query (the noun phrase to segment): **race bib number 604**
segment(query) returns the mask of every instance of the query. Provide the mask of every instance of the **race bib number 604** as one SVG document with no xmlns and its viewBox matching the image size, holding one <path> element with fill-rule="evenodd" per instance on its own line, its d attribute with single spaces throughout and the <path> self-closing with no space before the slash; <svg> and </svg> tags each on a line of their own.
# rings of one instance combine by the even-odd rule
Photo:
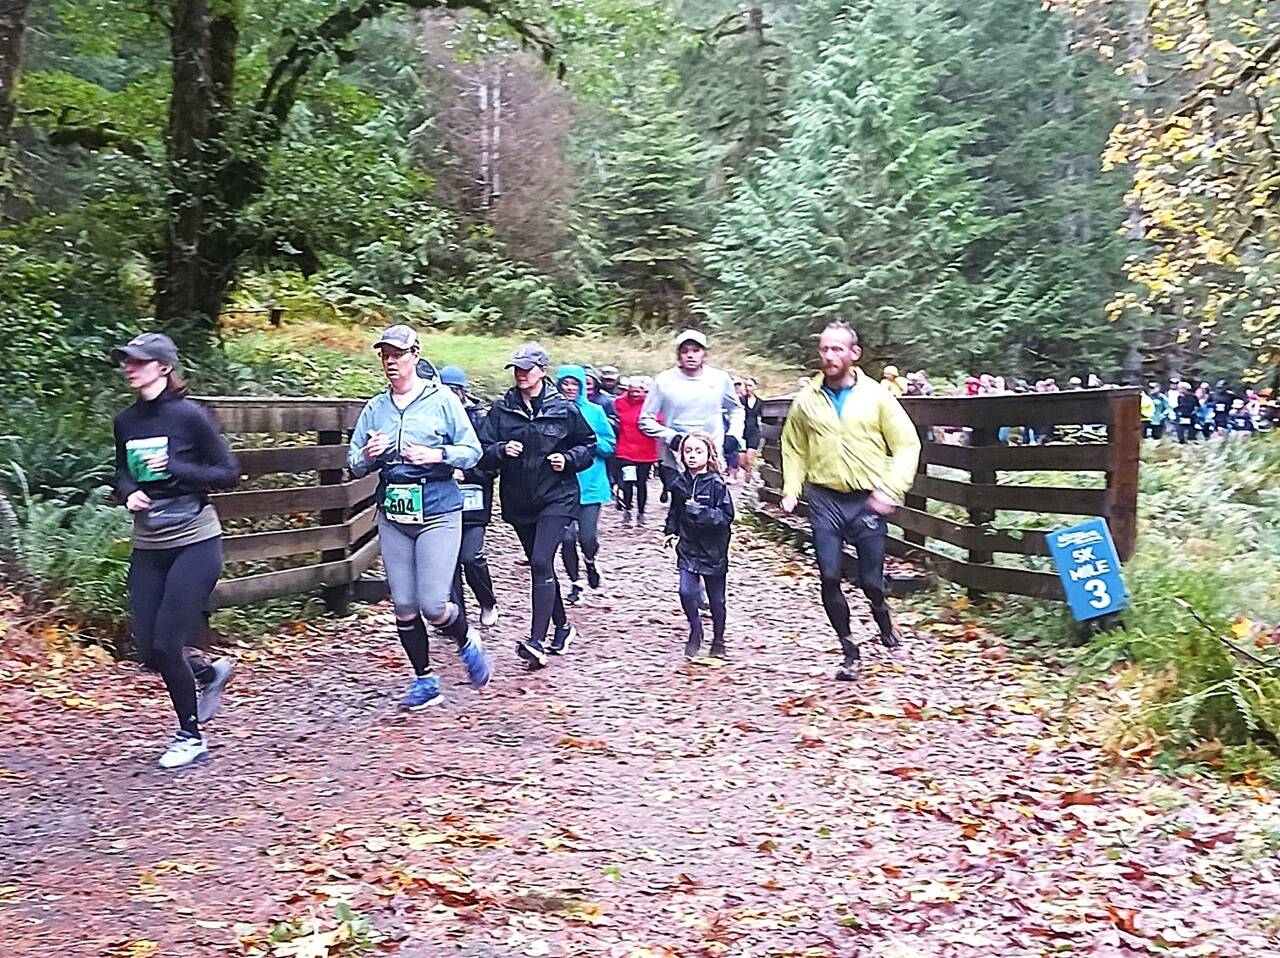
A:
<svg viewBox="0 0 1280 958">
<path fill-rule="evenodd" d="M 386 516 L 394 522 L 409 524 L 422 524 L 424 520 L 422 488 L 421 484 L 388 484 L 384 495 L 383 508 Z"/>
</svg>

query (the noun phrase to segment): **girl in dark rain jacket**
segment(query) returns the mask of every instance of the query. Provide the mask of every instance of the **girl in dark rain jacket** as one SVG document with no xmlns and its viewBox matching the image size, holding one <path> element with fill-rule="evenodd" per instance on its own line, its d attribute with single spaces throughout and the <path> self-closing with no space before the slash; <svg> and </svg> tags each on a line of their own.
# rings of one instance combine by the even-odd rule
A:
<svg viewBox="0 0 1280 958">
<path fill-rule="evenodd" d="M 552 620 L 556 628 L 549 652 L 562 655 L 576 635 L 566 616 L 553 561 L 567 526 L 580 515 L 578 473 L 595 462 L 596 435 L 576 405 L 560 395 L 546 376 L 548 357 L 542 346 L 532 342 L 518 348 L 507 368 L 513 369 L 515 387 L 493 404 L 481 427 L 482 469 L 498 469 L 503 519 L 512 525 L 530 562 L 532 585 L 532 613 L 529 639 L 517 643 L 517 653 L 534 669 L 546 665 L 546 634 Z"/>
<path fill-rule="evenodd" d="M 680 578 L 680 600 L 689 623 L 690 632 L 685 651 L 686 658 L 696 658 L 701 648 L 703 629 L 699 610 L 700 584 L 704 584 L 713 622 L 712 657 L 725 658 L 726 595 L 729 545 L 735 507 L 722 474 L 722 468 L 715 441 L 706 433 L 694 432 L 683 437 L 678 454 L 684 469 L 670 485 L 670 503 L 665 527 L 666 545 L 675 547 Z"/>
</svg>

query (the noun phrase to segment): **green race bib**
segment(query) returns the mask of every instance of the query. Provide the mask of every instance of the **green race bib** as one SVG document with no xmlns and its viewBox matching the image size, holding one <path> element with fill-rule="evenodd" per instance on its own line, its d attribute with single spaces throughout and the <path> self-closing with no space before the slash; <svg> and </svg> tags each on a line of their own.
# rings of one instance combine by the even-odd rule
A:
<svg viewBox="0 0 1280 958">
<path fill-rule="evenodd" d="M 170 473 L 166 470 L 158 472 L 150 469 L 145 463 L 144 458 L 160 453 L 168 453 L 168 438 L 164 436 L 135 439 L 126 441 L 126 462 L 129 473 L 138 482 L 158 481 L 170 478 Z"/>
<path fill-rule="evenodd" d="M 384 493 L 383 508 L 387 517 L 393 521 L 406 524 L 420 524 L 424 523 L 422 484 L 388 484 Z"/>
</svg>

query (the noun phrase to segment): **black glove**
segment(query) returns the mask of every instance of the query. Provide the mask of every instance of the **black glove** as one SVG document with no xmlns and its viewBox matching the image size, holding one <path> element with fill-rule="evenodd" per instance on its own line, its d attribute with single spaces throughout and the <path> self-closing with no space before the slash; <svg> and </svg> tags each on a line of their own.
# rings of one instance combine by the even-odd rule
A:
<svg viewBox="0 0 1280 958">
<path fill-rule="evenodd" d="M 673 452 L 678 453 L 681 444 L 685 435 L 684 433 L 676 432 L 668 442 L 669 449 Z"/>
</svg>

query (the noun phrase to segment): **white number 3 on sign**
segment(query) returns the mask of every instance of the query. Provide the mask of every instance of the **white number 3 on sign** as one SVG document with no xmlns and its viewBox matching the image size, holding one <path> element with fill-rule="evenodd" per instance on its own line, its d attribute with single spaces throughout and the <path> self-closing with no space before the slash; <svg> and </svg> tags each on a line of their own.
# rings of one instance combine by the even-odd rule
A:
<svg viewBox="0 0 1280 958">
<path fill-rule="evenodd" d="M 1092 597 L 1089 601 L 1091 606 L 1099 609 L 1107 607 L 1111 601 L 1105 581 L 1101 579 L 1091 579 L 1084 582 L 1084 587 L 1088 592 L 1092 593 Z"/>
</svg>

